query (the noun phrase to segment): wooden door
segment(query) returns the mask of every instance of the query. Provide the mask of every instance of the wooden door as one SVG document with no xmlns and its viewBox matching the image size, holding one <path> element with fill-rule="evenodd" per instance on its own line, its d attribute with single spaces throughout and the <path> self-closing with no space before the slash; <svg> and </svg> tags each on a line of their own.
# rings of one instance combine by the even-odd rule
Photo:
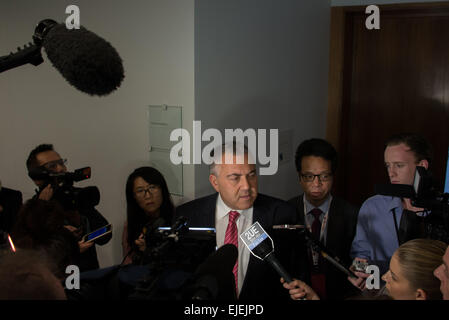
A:
<svg viewBox="0 0 449 320">
<path fill-rule="evenodd" d="M 331 52 L 331 64 L 328 127 L 327 138 L 337 145 L 340 163 L 336 178 L 335 193 L 358 205 L 374 193 L 374 185 L 378 183 L 388 183 L 388 177 L 383 162 L 384 141 L 393 134 L 401 132 L 414 132 L 422 134 L 433 145 L 434 159 L 431 170 L 436 179 L 438 187 L 442 192 L 446 166 L 449 141 L 449 5 L 407 5 L 380 6 L 380 30 L 368 30 L 365 26 L 365 7 L 340 9 L 338 20 L 344 33 L 340 33 L 340 53 Z M 331 42 L 331 50 L 335 48 L 335 38 Z M 340 54 L 341 66 L 336 61 Z M 330 35 L 335 36 L 336 32 L 332 30 Z M 336 54 L 337 58 L 332 59 L 332 54 Z M 337 74 L 338 70 L 342 71 L 341 75 Z"/>
</svg>

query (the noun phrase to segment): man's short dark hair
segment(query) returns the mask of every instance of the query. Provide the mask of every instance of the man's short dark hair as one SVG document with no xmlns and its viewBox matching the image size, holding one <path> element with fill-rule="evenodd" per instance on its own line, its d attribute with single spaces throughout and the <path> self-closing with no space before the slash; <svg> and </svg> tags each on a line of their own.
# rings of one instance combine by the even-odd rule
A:
<svg viewBox="0 0 449 320">
<path fill-rule="evenodd" d="M 28 172 L 38 167 L 37 154 L 48 151 L 54 151 L 53 145 L 51 144 L 41 144 L 32 150 L 29 155 L 27 159 L 26 164 Z"/>
<path fill-rule="evenodd" d="M 298 147 L 296 151 L 295 158 L 295 163 L 297 171 L 301 172 L 302 168 L 301 166 L 302 158 L 308 156 L 313 156 L 320 157 L 331 162 L 331 167 L 332 173 L 335 173 L 337 168 L 337 153 L 334 147 L 327 141 L 323 139 L 317 138 L 313 138 L 308 140 L 303 141 Z"/>
<path fill-rule="evenodd" d="M 417 162 L 423 160 L 427 160 L 430 166 L 432 159 L 432 149 L 430 145 L 424 137 L 418 134 L 414 133 L 400 133 L 389 137 L 385 143 L 385 149 L 390 146 L 394 146 L 398 145 L 402 143 L 409 147 L 414 154 Z"/>
</svg>

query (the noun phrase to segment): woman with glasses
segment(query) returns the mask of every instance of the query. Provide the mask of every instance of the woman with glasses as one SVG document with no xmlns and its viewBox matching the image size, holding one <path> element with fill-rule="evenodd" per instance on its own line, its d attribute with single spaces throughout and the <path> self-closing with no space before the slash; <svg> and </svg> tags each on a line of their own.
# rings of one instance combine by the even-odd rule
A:
<svg viewBox="0 0 449 320">
<path fill-rule="evenodd" d="M 144 235 L 146 231 L 162 226 L 170 226 L 173 216 L 174 208 L 166 182 L 162 174 L 154 168 L 150 167 L 140 167 L 132 172 L 127 180 L 126 187 L 127 213 L 127 220 L 125 224 L 122 239 L 122 245 L 124 257 L 123 264 L 129 264 L 138 258 L 145 249 L 145 242 Z"/>
</svg>

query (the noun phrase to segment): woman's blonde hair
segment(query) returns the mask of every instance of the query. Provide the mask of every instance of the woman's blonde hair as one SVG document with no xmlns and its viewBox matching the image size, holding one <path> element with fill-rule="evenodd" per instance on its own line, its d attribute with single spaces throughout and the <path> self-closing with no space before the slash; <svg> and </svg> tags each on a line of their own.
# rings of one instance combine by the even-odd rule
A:
<svg viewBox="0 0 449 320">
<path fill-rule="evenodd" d="M 429 300 L 442 300 L 442 295 L 440 291 L 440 281 L 435 277 L 433 273 L 436 268 L 441 265 L 443 256 L 448 245 L 442 241 L 427 239 L 414 239 L 403 244 L 396 250 L 396 256 L 401 267 L 403 275 L 409 282 L 412 289 L 415 290 L 422 289 L 426 294 L 426 298 Z"/>
</svg>

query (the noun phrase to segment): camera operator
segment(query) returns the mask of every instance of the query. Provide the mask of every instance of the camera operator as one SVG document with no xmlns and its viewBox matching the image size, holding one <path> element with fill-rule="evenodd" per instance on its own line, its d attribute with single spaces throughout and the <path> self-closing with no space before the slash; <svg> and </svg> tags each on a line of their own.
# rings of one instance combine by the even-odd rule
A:
<svg viewBox="0 0 449 320">
<path fill-rule="evenodd" d="M 45 173 L 58 174 L 67 172 L 66 163 L 66 159 L 62 159 L 54 149 L 52 144 L 41 144 L 31 151 L 26 162 L 29 176 L 38 187 L 37 193 L 35 197 L 47 201 L 52 199 L 58 201 L 63 206 L 65 213 L 65 227 L 74 234 L 78 240 L 80 251 L 80 271 L 84 271 L 98 269 L 99 265 L 95 245 L 93 244 L 104 245 L 111 239 L 112 234 L 100 238 L 94 242 L 86 242 L 81 238 L 88 233 L 105 226 L 110 223 L 94 208 L 95 205 L 80 206 L 76 204 L 72 206 L 67 204 L 57 196 L 59 186 L 50 179 L 38 180 L 32 178 L 32 172 L 40 171 Z M 82 190 L 82 189 L 72 187 L 71 192 Z"/>
<path fill-rule="evenodd" d="M 414 206 L 410 198 L 395 196 L 375 195 L 364 202 L 359 213 L 356 235 L 352 245 L 351 256 L 356 260 L 378 265 L 380 272 L 384 273 L 393 254 L 398 247 L 406 241 L 418 238 L 429 238 L 448 242 L 448 232 L 437 211 L 432 209 L 429 216 L 429 208 L 419 208 Z M 415 174 L 418 166 L 428 169 L 431 163 L 432 155 L 431 146 L 422 136 L 412 133 L 402 133 L 391 137 L 385 142 L 384 160 L 391 185 L 406 185 L 413 186 Z M 356 273 L 360 278 L 353 284 L 361 288 L 365 287 L 363 278 L 370 276 L 366 274 Z"/>
</svg>

